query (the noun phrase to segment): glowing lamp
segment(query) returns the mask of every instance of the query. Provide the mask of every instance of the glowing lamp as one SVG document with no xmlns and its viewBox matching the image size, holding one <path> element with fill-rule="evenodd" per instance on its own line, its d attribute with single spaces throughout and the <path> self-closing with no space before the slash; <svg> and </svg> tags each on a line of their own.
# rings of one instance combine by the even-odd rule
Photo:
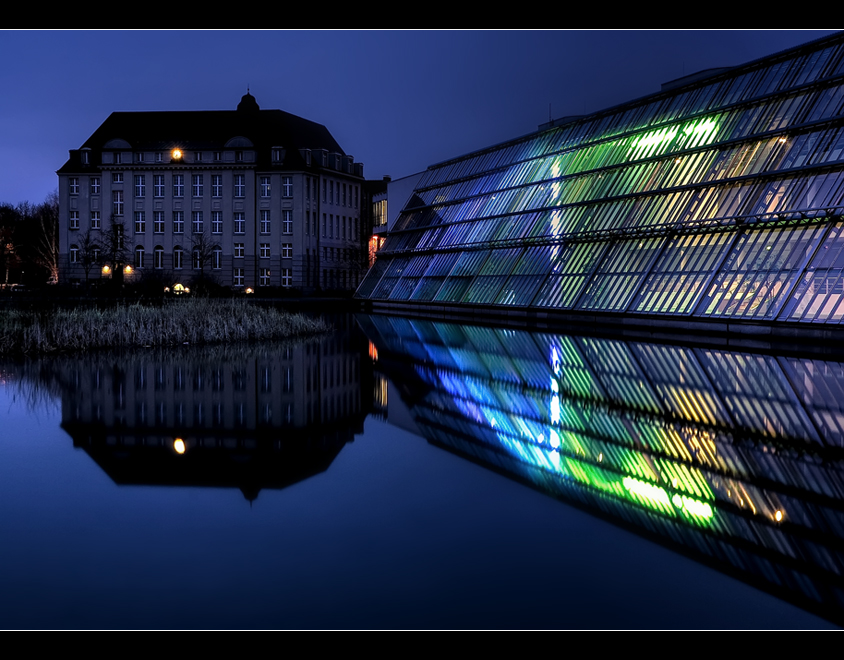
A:
<svg viewBox="0 0 844 660">
<path fill-rule="evenodd" d="M 133 272 L 133 269 L 131 265 L 126 265 L 123 270 L 124 274 L 129 275 Z"/>
<path fill-rule="evenodd" d="M 776 522 L 782 522 L 784 515 L 783 517 L 783 513 L 781 510 L 777 510 L 774 515 Z"/>
<path fill-rule="evenodd" d="M 108 275 L 111 273 L 111 269 L 108 265 L 104 265 L 102 269 L 102 274 L 107 275 Z"/>
<path fill-rule="evenodd" d="M 177 454 L 184 454 L 186 450 L 186 446 L 184 440 L 180 438 L 176 438 L 173 443 L 173 447 Z"/>
<path fill-rule="evenodd" d="M 171 155 L 173 160 L 179 160 L 181 159 L 183 155 L 181 150 L 177 148 L 176 148 L 172 150 Z"/>
<path fill-rule="evenodd" d="M 251 294 L 255 292 L 254 291 L 251 287 L 247 287 L 245 290 L 246 295 L 247 294 Z"/>
</svg>

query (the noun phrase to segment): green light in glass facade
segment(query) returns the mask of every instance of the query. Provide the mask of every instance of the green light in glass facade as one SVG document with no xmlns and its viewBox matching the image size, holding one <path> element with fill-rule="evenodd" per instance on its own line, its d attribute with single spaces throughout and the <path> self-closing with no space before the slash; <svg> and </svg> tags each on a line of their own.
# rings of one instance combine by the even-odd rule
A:
<svg viewBox="0 0 844 660">
<path fill-rule="evenodd" d="M 713 117 L 706 117 L 687 122 L 683 124 L 651 131 L 631 141 L 629 160 L 660 154 L 667 151 L 677 151 L 709 144 L 714 140 L 718 123 Z"/>
</svg>

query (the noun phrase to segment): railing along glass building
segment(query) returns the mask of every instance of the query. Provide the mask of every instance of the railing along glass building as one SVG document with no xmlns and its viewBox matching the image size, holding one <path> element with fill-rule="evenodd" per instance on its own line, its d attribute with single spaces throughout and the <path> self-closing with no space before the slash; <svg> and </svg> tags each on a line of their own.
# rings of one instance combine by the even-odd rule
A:
<svg viewBox="0 0 844 660">
<path fill-rule="evenodd" d="M 817 359 L 458 325 L 374 314 L 361 320 L 378 353 L 376 368 L 398 384 L 417 430 L 430 442 L 696 558 L 839 623 L 844 622 L 844 477 L 842 462 L 844 443 L 844 364 Z"/>
<path fill-rule="evenodd" d="M 738 67 L 619 106 L 433 166 L 424 173 L 356 295 L 382 306 L 414 304 L 577 313 L 619 313 L 677 319 L 784 322 L 791 324 L 839 324 L 844 318 L 844 104 L 844 35 L 839 34 Z"/>
</svg>

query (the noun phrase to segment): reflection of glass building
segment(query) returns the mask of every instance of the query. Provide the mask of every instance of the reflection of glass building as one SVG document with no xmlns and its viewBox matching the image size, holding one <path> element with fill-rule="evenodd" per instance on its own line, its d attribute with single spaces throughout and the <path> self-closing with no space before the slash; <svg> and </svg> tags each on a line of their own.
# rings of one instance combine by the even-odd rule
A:
<svg viewBox="0 0 844 660">
<path fill-rule="evenodd" d="M 418 432 L 432 443 L 610 521 L 662 543 L 839 623 L 844 621 L 844 470 L 844 394 L 841 390 L 842 363 L 800 358 L 466 326 L 372 315 L 361 322 L 377 349 L 377 365 L 395 384 Z"/>
<path fill-rule="evenodd" d="M 659 93 L 588 116 L 554 121 L 538 132 L 432 166 L 424 174 L 356 295 L 373 301 L 373 309 L 412 309 L 422 305 L 450 313 L 470 312 L 501 316 L 519 309 L 550 319 L 623 314 L 647 324 L 686 326 L 692 321 L 762 321 L 775 327 L 838 324 L 844 319 L 844 221 L 844 35 L 838 34 L 740 66 L 697 74 L 665 85 Z"/>
</svg>

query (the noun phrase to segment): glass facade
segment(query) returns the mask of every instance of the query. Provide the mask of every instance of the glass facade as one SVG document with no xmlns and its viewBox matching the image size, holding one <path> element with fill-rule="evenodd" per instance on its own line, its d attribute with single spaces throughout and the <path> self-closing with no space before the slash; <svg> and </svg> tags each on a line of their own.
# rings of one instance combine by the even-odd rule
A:
<svg viewBox="0 0 844 660">
<path fill-rule="evenodd" d="M 844 36 L 836 35 L 594 114 L 427 168 L 356 295 L 371 300 L 559 310 L 570 312 L 608 312 L 673 317 L 839 324 L 844 318 L 844 238 L 839 239 L 844 193 Z"/>
</svg>

